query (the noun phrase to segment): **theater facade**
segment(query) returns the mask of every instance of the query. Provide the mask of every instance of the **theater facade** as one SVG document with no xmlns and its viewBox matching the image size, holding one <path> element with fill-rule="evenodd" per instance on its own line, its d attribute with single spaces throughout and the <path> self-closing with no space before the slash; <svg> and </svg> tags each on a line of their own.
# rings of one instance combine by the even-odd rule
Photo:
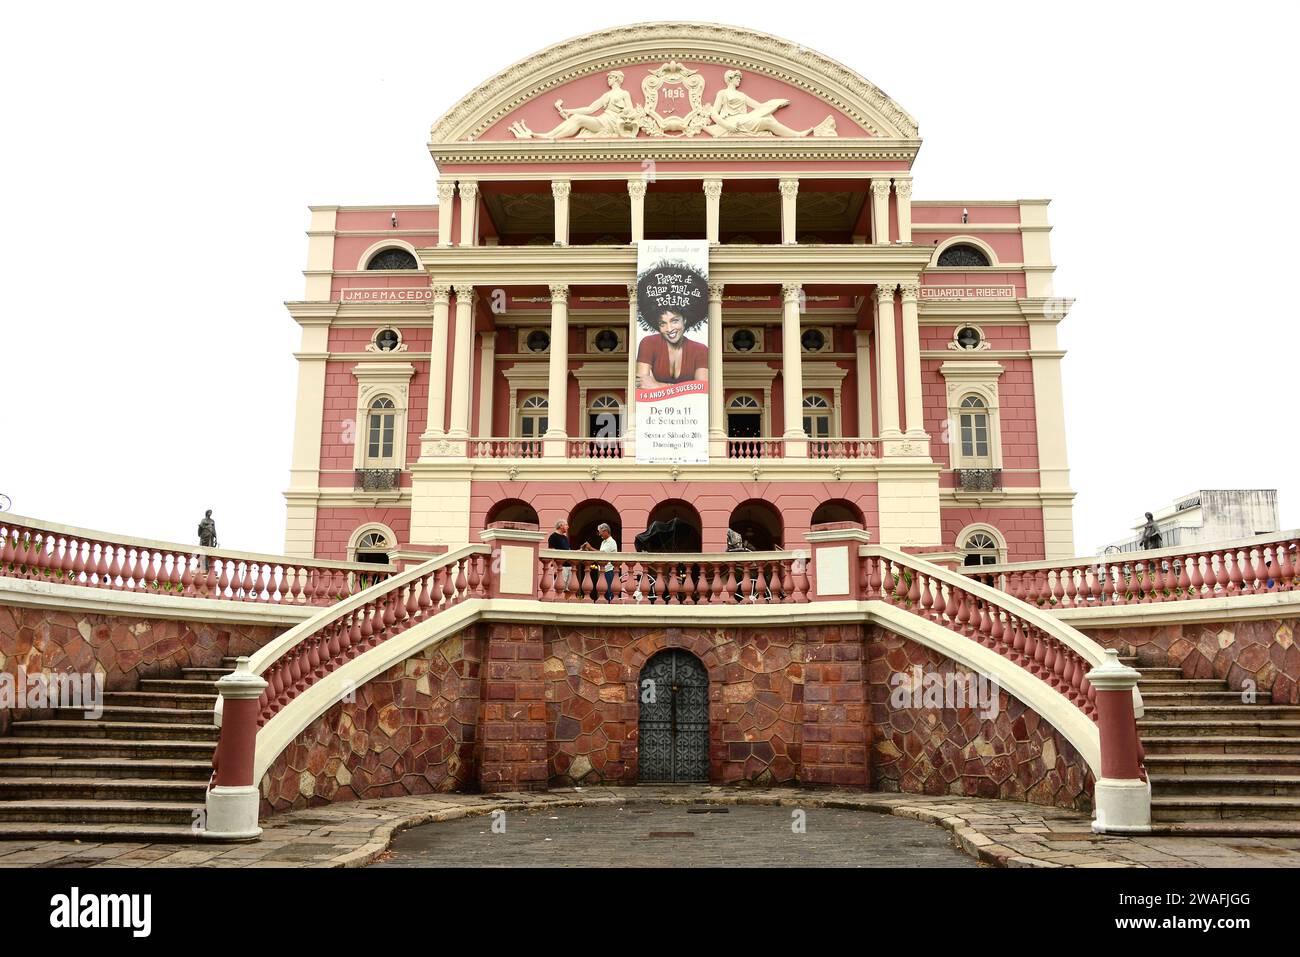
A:
<svg viewBox="0 0 1300 957">
<path fill-rule="evenodd" d="M 723 552 L 731 528 L 757 549 L 799 549 L 815 523 L 860 521 L 875 541 L 961 564 L 1050 559 L 1074 555 L 1057 328 L 1070 303 L 1054 295 L 1046 199 L 915 198 L 912 166 L 922 145 L 916 119 L 855 70 L 790 41 L 732 26 L 654 22 L 603 30 L 554 45 L 481 82 L 433 125 L 428 146 L 435 170 L 428 204 L 312 207 L 304 298 L 286 305 L 302 331 L 286 543 L 289 555 L 361 560 L 415 559 L 472 541 L 492 522 L 569 522 L 573 542 L 593 542 L 605 522 L 624 551 L 653 521 L 677 518 L 673 551 Z"/>
</svg>

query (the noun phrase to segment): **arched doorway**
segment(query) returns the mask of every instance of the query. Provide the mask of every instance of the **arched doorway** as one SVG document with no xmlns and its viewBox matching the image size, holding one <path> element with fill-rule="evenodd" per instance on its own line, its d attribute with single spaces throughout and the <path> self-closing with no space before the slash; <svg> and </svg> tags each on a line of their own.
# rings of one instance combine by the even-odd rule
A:
<svg viewBox="0 0 1300 957">
<path fill-rule="evenodd" d="M 693 655 L 681 649 L 667 649 L 653 656 L 641 670 L 638 691 L 640 703 L 639 726 L 638 781 L 646 783 L 678 783 L 707 782 L 709 778 L 709 679 L 703 663 Z"/>
<path fill-rule="evenodd" d="M 853 503 L 843 499 L 831 499 L 819 505 L 813 514 L 810 525 L 844 522 L 855 522 L 865 526 L 863 512 Z"/>
<path fill-rule="evenodd" d="M 533 507 L 526 502 L 518 499 L 507 499 L 494 504 L 488 511 L 485 524 L 489 525 L 495 522 L 508 522 L 538 524 L 539 520 L 537 513 Z"/>
<path fill-rule="evenodd" d="M 599 547 L 600 539 L 597 529 L 602 522 L 610 525 L 612 536 L 623 550 L 624 542 L 621 521 L 618 511 L 611 505 L 603 500 L 593 499 L 579 504 L 572 509 L 569 516 L 570 527 L 569 538 L 572 549 L 579 549 L 583 543 L 590 543 L 594 549 Z"/>
<path fill-rule="evenodd" d="M 671 542 L 665 543 L 671 547 L 652 550 L 693 553 L 702 551 L 702 525 L 700 517 L 696 509 L 688 503 L 681 500 L 668 500 L 657 504 L 648 516 L 647 530 L 656 522 L 668 522 L 677 519 L 676 532 Z"/>
<path fill-rule="evenodd" d="M 781 550 L 784 546 L 784 531 L 782 518 L 778 510 L 766 501 L 752 499 L 736 507 L 730 515 L 729 527 L 739 533 L 753 550 L 762 551 Z"/>
</svg>

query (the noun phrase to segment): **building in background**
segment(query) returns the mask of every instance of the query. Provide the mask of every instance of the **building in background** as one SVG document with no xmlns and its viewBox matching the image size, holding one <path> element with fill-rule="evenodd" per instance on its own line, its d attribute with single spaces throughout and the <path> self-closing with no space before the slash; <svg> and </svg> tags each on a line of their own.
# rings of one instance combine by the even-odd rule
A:
<svg viewBox="0 0 1300 957">
<path fill-rule="evenodd" d="M 1151 512 L 1165 547 L 1224 542 L 1280 531 L 1276 489 L 1254 489 L 1250 490 L 1201 490 L 1178 498 L 1171 504 Z M 1141 533 L 1147 521 L 1144 517 L 1135 522 L 1133 535 L 1106 545 L 1101 551 L 1136 551 L 1141 549 Z"/>
<path fill-rule="evenodd" d="M 285 551 L 329 558 L 411 556 L 474 541 L 489 522 L 570 520 L 573 542 L 595 542 L 597 524 L 608 521 L 623 549 L 654 520 L 681 519 L 682 547 L 722 552 L 731 527 L 759 548 L 800 548 L 813 523 L 859 520 L 879 543 L 950 554 L 959 561 L 1021 561 L 1074 555 L 1057 327 L 1070 306 L 1053 291 L 1046 199 L 914 200 L 912 166 L 921 146 L 916 119 L 857 72 L 795 43 L 740 28 L 674 23 L 619 26 L 555 45 L 485 80 L 432 126 L 429 149 L 436 168 L 436 204 L 312 207 L 304 299 L 286 305 L 303 330 Z M 708 464 L 638 464 L 633 413 L 638 241 L 708 239 Z M 936 145 L 961 163 L 961 143 Z"/>
</svg>

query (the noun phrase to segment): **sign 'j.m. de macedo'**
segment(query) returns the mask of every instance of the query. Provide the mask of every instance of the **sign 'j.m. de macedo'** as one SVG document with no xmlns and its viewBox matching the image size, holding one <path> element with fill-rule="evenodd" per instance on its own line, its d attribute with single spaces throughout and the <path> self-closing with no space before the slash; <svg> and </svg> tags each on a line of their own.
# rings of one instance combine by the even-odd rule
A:
<svg viewBox="0 0 1300 957">
<path fill-rule="evenodd" d="M 633 359 L 636 384 L 635 419 L 637 464 L 708 464 L 708 242 L 695 240 L 645 240 L 638 243 L 637 296 L 637 345 Z"/>
</svg>

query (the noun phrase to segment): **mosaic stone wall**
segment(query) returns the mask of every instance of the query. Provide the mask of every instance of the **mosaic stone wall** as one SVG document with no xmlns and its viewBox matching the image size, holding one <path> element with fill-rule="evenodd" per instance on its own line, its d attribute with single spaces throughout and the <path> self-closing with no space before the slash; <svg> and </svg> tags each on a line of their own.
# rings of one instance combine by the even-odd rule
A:
<svg viewBox="0 0 1300 957">
<path fill-rule="evenodd" d="M 397 665 L 356 690 L 355 701 L 337 703 L 298 736 L 270 767 L 261 782 L 262 813 L 360 798 L 376 798 L 473 789 L 480 704 L 480 679 L 483 642 L 474 628 L 465 633 L 450 637 Z"/>
<path fill-rule="evenodd" d="M 1300 704 L 1300 649 L 1296 642 L 1300 618 L 1216 622 L 1107 629 L 1091 628 L 1085 620 L 1070 623 L 1104 646 L 1117 649 L 1123 654 L 1137 654 L 1140 666 L 1181 667 L 1187 678 L 1226 678 L 1231 689 L 1241 690 L 1249 679 L 1258 692 L 1271 692 L 1274 704 Z"/>
<path fill-rule="evenodd" d="M 1033 711 L 999 688 L 995 707 L 990 687 L 986 697 L 964 698 L 975 707 L 931 707 L 925 693 L 928 674 L 937 676 L 929 686 L 937 688 L 939 679 L 954 689 L 959 685 L 945 676 L 967 676 L 971 673 L 935 651 L 873 626 L 866 647 L 872 728 L 870 789 L 935 795 L 948 794 L 1017 800 L 1089 811 L 1094 779 L 1076 750 Z M 945 700 L 956 705 L 963 700 L 953 696 Z M 915 683 L 918 665 L 922 682 Z"/>
</svg>

